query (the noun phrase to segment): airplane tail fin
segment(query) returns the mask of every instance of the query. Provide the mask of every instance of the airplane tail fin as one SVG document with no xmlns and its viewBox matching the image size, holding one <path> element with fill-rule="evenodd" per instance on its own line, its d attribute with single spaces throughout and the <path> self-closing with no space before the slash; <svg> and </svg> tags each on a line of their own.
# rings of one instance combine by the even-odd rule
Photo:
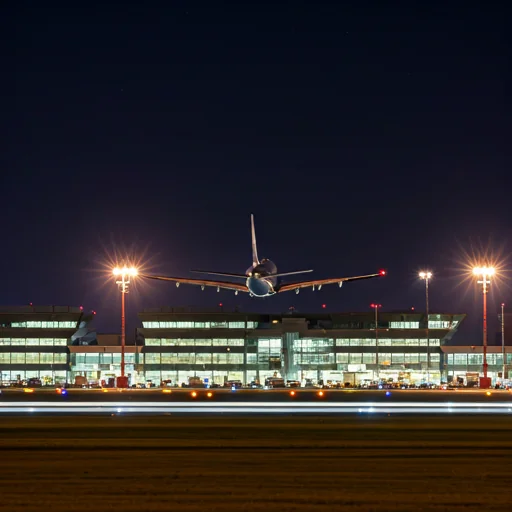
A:
<svg viewBox="0 0 512 512">
<path fill-rule="evenodd" d="M 259 261 L 257 251 L 256 239 L 254 221 L 254 216 L 255 215 L 251 214 L 251 224 L 252 246 L 252 261 L 254 266 L 258 265 Z"/>
</svg>

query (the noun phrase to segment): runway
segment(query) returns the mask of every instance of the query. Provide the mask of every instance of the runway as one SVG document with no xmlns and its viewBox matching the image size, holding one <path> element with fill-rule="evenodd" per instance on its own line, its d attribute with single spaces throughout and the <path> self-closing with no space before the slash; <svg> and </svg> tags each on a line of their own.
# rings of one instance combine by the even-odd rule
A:
<svg viewBox="0 0 512 512">
<path fill-rule="evenodd" d="M 336 402 L 325 403 L 311 402 L 288 403 L 270 402 L 256 402 L 219 403 L 197 402 L 188 403 L 178 402 L 165 403 L 148 401 L 132 402 L 121 400 L 117 401 L 88 401 L 74 402 L 32 401 L 20 403 L 0 403 L 0 414 L 69 414 L 203 414 L 265 415 L 294 414 L 325 415 L 348 414 L 471 414 L 512 414 L 512 401 L 490 402 L 477 401 L 460 403 L 454 402 L 392 402 L 386 403 L 366 401 L 344 403 Z"/>
<path fill-rule="evenodd" d="M 216 414 L 198 416 L 174 414 L 131 415 L 122 413 L 107 414 L 2 416 L 0 423 L 0 449 L 2 453 L 0 472 L 0 492 L 4 508 L 10 512 L 120 510 L 128 512 L 182 510 L 189 512 L 292 511 L 396 512 L 429 511 L 502 512 L 510 508 L 509 498 L 512 481 L 512 417 L 504 415 L 495 416 L 370 414 L 290 415 Z"/>
</svg>

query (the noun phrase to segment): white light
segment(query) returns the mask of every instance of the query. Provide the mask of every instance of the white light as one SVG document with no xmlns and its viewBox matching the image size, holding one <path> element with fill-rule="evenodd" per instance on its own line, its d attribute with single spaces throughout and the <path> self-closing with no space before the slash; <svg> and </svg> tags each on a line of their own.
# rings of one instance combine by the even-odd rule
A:
<svg viewBox="0 0 512 512">
<path fill-rule="evenodd" d="M 117 276 L 118 275 L 121 273 L 121 270 L 117 267 L 113 269 L 113 275 Z"/>
<path fill-rule="evenodd" d="M 420 272 L 419 273 L 419 277 L 422 279 L 426 279 L 428 280 L 432 278 L 432 272 L 428 271 L 427 272 L 423 271 L 422 271 Z"/>
<path fill-rule="evenodd" d="M 495 268 L 491 267 L 477 267 L 473 268 L 473 274 L 479 276 L 491 276 L 495 274 Z"/>
</svg>

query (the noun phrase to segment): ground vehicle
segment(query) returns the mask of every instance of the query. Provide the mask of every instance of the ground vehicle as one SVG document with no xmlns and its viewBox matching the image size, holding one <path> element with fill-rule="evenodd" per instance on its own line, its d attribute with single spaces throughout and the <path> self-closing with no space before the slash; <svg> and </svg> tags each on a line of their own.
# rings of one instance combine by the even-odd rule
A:
<svg viewBox="0 0 512 512">
<path fill-rule="evenodd" d="M 283 378 L 271 377 L 265 379 L 265 387 L 270 388 L 285 388 L 285 382 Z"/>
</svg>

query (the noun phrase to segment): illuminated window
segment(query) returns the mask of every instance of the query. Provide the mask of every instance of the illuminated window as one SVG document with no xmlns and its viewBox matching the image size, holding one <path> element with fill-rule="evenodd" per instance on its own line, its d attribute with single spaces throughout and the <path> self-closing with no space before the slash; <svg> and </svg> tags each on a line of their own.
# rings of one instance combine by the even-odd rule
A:
<svg viewBox="0 0 512 512">
<path fill-rule="evenodd" d="M 349 363 L 352 364 L 361 364 L 362 360 L 362 353 L 352 353 L 350 354 L 349 355 Z"/>
<path fill-rule="evenodd" d="M 194 322 L 190 321 L 179 321 L 177 322 L 176 323 L 176 328 L 193 328 L 194 326 Z"/>
<path fill-rule="evenodd" d="M 210 339 L 195 339 L 195 345 L 198 346 L 211 346 L 212 344 L 212 340 Z"/>
<path fill-rule="evenodd" d="M 452 322 L 448 321 L 442 321 L 438 320 L 432 321 L 434 320 L 429 320 L 428 325 L 429 329 L 450 329 L 452 326 Z"/>
<path fill-rule="evenodd" d="M 39 364 L 40 359 L 39 354 L 40 353 L 26 353 L 26 364 Z"/>
<path fill-rule="evenodd" d="M 241 321 L 236 321 L 238 322 L 229 322 L 229 328 L 239 328 L 244 329 L 245 327 L 245 322 Z"/>
<path fill-rule="evenodd" d="M 468 364 L 471 365 L 479 365 L 483 364 L 483 354 L 467 354 Z"/>
<path fill-rule="evenodd" d="M 256 329 L 258 325 L 258 323 L 253 321 L 248 321 L 247 324 L 247 329 Z"/>
<path fill-rule="evenodd" d="M 404 322 L 393 321 L 389 322 L 389 328 L 396 329 L 418 329 L 419 327 L 419 322 Z"/>
<path fill-rule="evenodd" d="M 148 364 L 158 364 L 162 361 L 160 361 L 161 355 L 158 353 L 146 353 L 145 356 L 145 363 Z"/>
<path fill-rule="evenodd" d="M 67 354 L 65 353 L 55 353 L 54 356 L 54 363 L 57 364 L 66 364 L 67 362 Z"/>
<path fill-rule="evenodd" d="M 145 345 L 148 346 L 160 346 L 162 341 L 160 338 L 146 338 L 145 341 Z"/>
<path fill-rule="evenodd" d="M 247 364 L 257 364 L 257 354 L 252 353 L 248 353 L 247 356 Z"/>
<path fill-rule="evenodd" d="M 391 353 L 379 353 L 378 358 L 379 364 L 382 365 L 390 365 L 391 363 Z"/>
<path fill-rule="evenodd" d="M 195 364 L 211 364 L 212 362 L 212 354 L 210 353 L 197 353 L 196 356 Z"/>
<path fill-rule="evenodd" d="M 393 353 L 392 356 L 392 363 L 395 364 L 401 364 L 405 363 L 405 358 L 404 354 Z"/>
<path fill-rule="evenodd" d="M 418 364 L 419 362 L 419 354 L 417 353 L 405 353 L 404 356 L 405 363 L 410 364 Z"/>
<path fill-rule="evenodd" d="M 337 353 L 336 356 L 336 363 L 342 364 L 347 363 L 348 363 L 349 357 L 348 358 L 349 354 L 347 353 Z"/>
<path fill-rule="evenodd" d="M 236 339 L 232 338 L 234 339 L 228 339 L 227 341 L 229 346 L 244 346 L 245 342 L 244 339 Z"/>
<path fill-rule="evenodd" d="M 467 358 L 467 354 L 454 354 L 454 364 L 457 365 L 467 365 L 468 360 Z"/>
<path fill-rule="evenodd" d="M 350 339 L 344 338 L 342 339 L 336 339 L 336 346 L 349 346 L 350 344 Z"/>
<path fill-rule="evenodd" d="M 18 353 L 15 352 L 11 353 L 11 364 L 25 364 L 25 353 Z"/>
<path fill-rule="evenodd" d="M 0 353 L 0 364 L 10 364 L 10 353 Z"/>
<path fill-rule="evenodd" d="M 375 364 L 376 362 L 376 354 L 374 353 L 363 353 L 362 356 L 363 356 L 362 359 L 363 364 Z"/>
</svg>

